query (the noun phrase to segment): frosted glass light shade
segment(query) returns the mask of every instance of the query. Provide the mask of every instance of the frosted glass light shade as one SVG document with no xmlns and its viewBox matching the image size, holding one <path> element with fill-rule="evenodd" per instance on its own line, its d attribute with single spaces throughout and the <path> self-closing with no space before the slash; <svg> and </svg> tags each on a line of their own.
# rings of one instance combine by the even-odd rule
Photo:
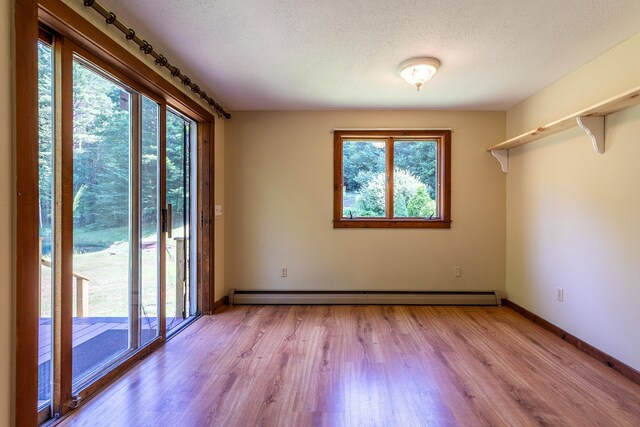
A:
<svg viewBox="0 0 640 427">
<path fill-rule="evenodd" d="M 440 66 L 440 62 L 434 58 L 412 58 L 400 64 L 398 70 L 400 76 L 410 84 L 416 86 L 417 90 L 434 76 Z"/>
</svg>

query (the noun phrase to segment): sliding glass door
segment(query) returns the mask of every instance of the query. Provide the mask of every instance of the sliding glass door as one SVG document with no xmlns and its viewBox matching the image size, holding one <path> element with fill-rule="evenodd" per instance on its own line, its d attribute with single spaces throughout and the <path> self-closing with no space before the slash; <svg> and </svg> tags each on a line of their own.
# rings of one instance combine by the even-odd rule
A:
<svg viewBox="0 0 640 427">
<path fill-rule="evenodd" d="M 169 109 L 166 119 L 166 193 L 168 215 L 166 285 L 166 331 L 171 331 L 196 315 L 196 281 L 192 273 L 196 270 L 191 268 L 192 241 L 191 236 L 192 212 L 196 211 L 192 205 L 192 177 L 193 173 L 192 148 L 195 137 L 195 128 L 193 121 Z"/>
<path fill-rule="evenodd" d="M 196 122 L 166 105 L 161 99 L 142 92 L 128 81 L 108 72 L 98 60 L 70 42 L 57 44 L 55 37 L 42 35 L 39 44 L 39 191 L 41 256 L 38 379 L 38 409 L 43 420 L 74 407 L 82 398 L 100 387 L 103 378 L 146 346 L 156 344 L 194 319 L 198 313 L 196 265 L 197 243 L 197 155 Z"/>
<path fill-rule="evenodd" d="M 132 274 L 131 265 L 136 262 L 132 249 L 132 223 L 135 219 L 132 210 L 133 189 L 132 184 L 132 94 L 125 88 L 100 73 L 79 57 L 73 61 L 73 286 L 74 296 L 73 319 L 73 385 L 78 384 L 111 360 L 132 348 L 130 337 L 132 318 L 130 308 L 134 302 L 132 291 L 136 281 Z"/>
</svg>

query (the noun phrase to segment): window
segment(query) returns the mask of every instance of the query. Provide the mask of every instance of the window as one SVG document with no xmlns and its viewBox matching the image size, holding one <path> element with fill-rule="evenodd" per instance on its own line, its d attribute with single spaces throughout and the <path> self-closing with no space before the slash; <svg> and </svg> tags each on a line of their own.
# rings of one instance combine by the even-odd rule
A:
<svg viewBox="0 0 640 427">
<path fill-rule="evenodd" d="M 334 132 L 334 228 L 450 228 L 450 148 L 451 132 L 446 130 L 365 131 L 360 130 L 343 130 Z"/>
</svg>

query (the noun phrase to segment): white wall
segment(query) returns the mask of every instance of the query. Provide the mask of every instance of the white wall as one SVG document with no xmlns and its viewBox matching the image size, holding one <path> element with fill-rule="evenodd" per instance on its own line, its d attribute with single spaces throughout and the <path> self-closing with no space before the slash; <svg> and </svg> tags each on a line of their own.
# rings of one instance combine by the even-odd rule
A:
<svg viewBox="0 0 640 427">
<path fill-rule="evenodd" d="M 637 185 L 640 180 L 640 107 L 635 107 L 606 117 L 606 152 L 602 155 L 595 154 L 585 133 L 575 128 L 510 151 L 510 166 L 507 178 L 507 264 L 506 287 L 509 299 L 636 369 L 640 369 L 640 333 L 638 311 L 640 296 L 640 193 Z M 509 128 L 515 134 L 555 117 L 547 117 L 550 110 L 566 114 L 636 86 L 640 84 L 640 36 L 635 36 L 536 95 L 507 114 Z M 564 303 L 556 302 L 556 287 L 564 288 Z M 593 100 L 592 92 L 603 98 Z"/>
<path fill-rule="evenodd" d="M 639 85 L 640 67 L 640 33 L 639 33 L 598 57 L 524 101 L 507 112 L 507 138 L 513 137 L 602 101 Z"/>
<path fill-rule="evenodd" d="M 12 311 L 13 307 L 12 300 L 13 263 L 12 234 L 13 176 L 12 147 L 12 95 L 11 90 L 12 68 L 12 4 L 11 0 L 0 0 L 0 237 L 0 303 L 0 427 L 10 425 L 12 406 L 11 402 L 12 378 Z"/>
<path fill-rule="evenodd" d="M 497 112 L 373 111 L 308 111 L 304 112 L 235 112 L 232 120 L 226 123 L 226 173 L 225 274 L 227 289 L 346 289 L 503 290 L 505 265 L 505 179 L 496 162 L 484 149 L 504 138 L 505 114 Z M 385 128 L 452 127 L 452 228 L 448 230 L 424 229 L 332 229 L 333 189 L 333 128 Z M 453 265 L 463 266 L 463 277 L 457 280 L 453 277 Z M 288 278 L 280 278 L 280 266 L 288 266 Z"/>
</svg>

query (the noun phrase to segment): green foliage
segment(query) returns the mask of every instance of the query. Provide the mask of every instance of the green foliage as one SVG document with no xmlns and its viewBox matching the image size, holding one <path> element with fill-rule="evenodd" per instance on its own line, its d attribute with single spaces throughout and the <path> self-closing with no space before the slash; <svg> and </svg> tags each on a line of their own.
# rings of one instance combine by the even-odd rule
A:
<svg viewBox="0 0 640 427">
<path fill-rule="evenodd" d="M 74 194 L 81 194 L 74 213 L 74 228 L 78 229 L 83 228 L 94 229 L 124 227 L 129 223 L 129 162 L 130 142 L 129 95 L 115 84 L 79 63 L 74 63 L 73 72 L 73 111 L 74 115 L 73 130 Z"/>
<path fill-rule="evenodd" d="M 156 225 L 158 220 L 158 177 L 159 159 L 158 155 L 159 141 L 159 109 L 157 104 L 143 95 L 141 108 L 142 120 L 141 124 L 142 128 L 141 136 L 142 144 L 140 173 L 141 185 L 141 204 L 142 222 L 143 226 Z"/>
<path fill-rule="evenodd" d="M 407 170 L 397 169 L 394 172 L 394 192 L 396 196 L 401 196 L 406 204 L 412 196 L 417 192 L 419 188 L 425 188 L 425 184 L 420 181 L 417 177 Z"/>
<path fill-rule="evenodd" d="M 103 248 L 123 239 L 121 231 L 129 228 L 130 206 L 131 103 L 130 94 L 112 81 L 79 62 L 73 62 L 73 179 L 74 245 L 82 251 L 82 247 Z M 51 246 L 50 234 L 53 209 L 52 203 L 53 183 L 53 72 L 52 49 L 40 42 L 38 46 L 39 84 L 39 172 L 41 231 L 44 246 Z M 142 96 L 141 110 L 141 134 L 142 144 L 140 170 L 142 227 L 156 227 L 158 219 L 159 123 L 159 107 L 154 101 Z M 189 148 L 184 146 L 185 139 L 189 143 L 188 127 L 184 118 L 167 111 L 167 143 L 166 150 L 167 202 L 173 205 L 174 226 L 181 227 L 187 211 L 189 193 L 185 186 L 189 177 Z M 94 242 L 88 241 L 91 236 L 96 237 Z"/>
<path fill-rule="evenodd" d="M 408 171 L 421 182 L 425 185 L 430 198 L 435 200 L 436 196 L 435 194 L 437 171 L 437 156 L 436 143 L 431 141 L 397 141 L 394 145 L 394 169 L 398 169 Z"/>
<path fill-rule="evenodd" d="M 42 43 L 38 43 L 38 109 L 39 119 L 38 123 L 39 133 L 39 196 L 41 233 L 47 242 L 43 244 L 50 247 L 50 231 L 52 227 L 52 218 L 53 208 L 52 204 L 53 182 L 53 108 L 52 81 L 53 77 L 52 54 L 51 48 Z"/>
<path fill-rule="evenodd" d="M 420 187 L 416 192 L 409 200 L 407 204 L 408 215 L 411 217 L 424 217 L 428 218 L 436 214 L 436 205 L 435 201 L 431 199 L 427 193 L 426 189 L 424 187 Z"/>
<path fill-rule="evenodd" d="M 87 186 L 83 184 L 79 187 L 79 188 L 74 197 L 73 202 L 73 206 L 72 208 L 74 213 L 76 211 L 79 205 L 83 195 L 87 188 Z"/>
<path fill-rule="evenodd" d="M 188 181 L 190 170 L 189 166 L 190 162 L 190 157 L 188 149 L 189 137 L 189 128 L 185 128 L 185 120 L 172 112 L 168 111 L 166 117 L 166 137 L 167 199 L 167 203 L 172 204 L 173 212 L 173 222 L 176 227 L 182 225 L 186 214 L 184 207 L 189 205 L 189 190 L 187 184 L 186 193 L 184 184 Z M 184 145 L 185 136 L 187 140 L 187 146 Z"/>
<path fill-rule="evenodd" d="M 359 190 L 371 180 L 373 176 L 385 170 L 385 150 L 375 147 L 372 143 L 366 142 L 349 141 L 343 144 L 343 178 L 346 191 L 351 192 L 355 192 Z"/>
<path fill-rule="evenodd" d="M 128 241 L 129 235 L 128 236 L 129 231 L 128 226 L 124 227 L 118 227 L 90 230 L 85 228 L 74 230 L 74 245 L 76 248 L 80 248 L 80 253 L 108 248 L 114 244 Z"/>
<path fill-rule="evenodd" d="M 429 197 L 428 188 L 415 176 L 408 171 L 404 170 L 394 170 L 394 217 L 428 217 L 435 214 L 435 201 Z M 356 197 L 356 207 L 360 217 L 383 217 L 385 214 L 385 172 L 375 175 L 361 190 Z"/>
<path fill-rule="evenodd" d="M 369 185 L 376 176 L 385 171 L 385 148 L 376 148 L 372 142 L 347 141 L 343 145 L 343 179 L 346 191 L 350 193 L 359 192 Z M 437 144 L 433 141 L 395 141 L 394 146 L 394 169 L 408 172 L 424 185 L 430 199 L 435 200 L 436 196 L 435 192 L 437 175 Z M 372 216 L 380 216 L 377 209 L 372 207 L 376 199 L 362 201 L 370 207 L 365 211 Z M 407 193 L 402 195 L 407 200 Z"/>
<path fill-rule="evenodd" d="M 405 199 L 402 195 L 401 193 L 397 192 L 394 195 L 394 217 L 406 217 L 408 216 L 407 205 Z"/>
<path fill-rule="evenodd" d="M 385 173 L 383 172 L 373 176 L 369 182 L 360 190 L 356 197 L 356 207 L 360 217 L 381 217 L 385 215 Z"/>
</svg>

